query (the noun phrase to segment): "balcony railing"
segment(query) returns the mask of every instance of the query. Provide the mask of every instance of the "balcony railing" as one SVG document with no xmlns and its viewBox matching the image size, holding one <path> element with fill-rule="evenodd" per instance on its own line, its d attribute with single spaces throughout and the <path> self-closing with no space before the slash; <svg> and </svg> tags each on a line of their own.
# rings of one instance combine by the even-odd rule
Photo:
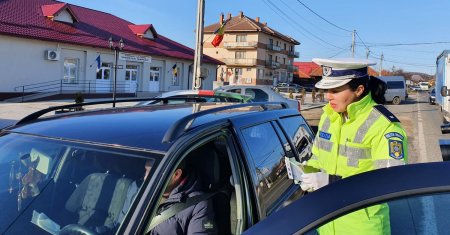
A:
<svg viewBox="0 0 450 235">
<path fill-rule="evenodd" d="M 229 49 L 250 49 L 257 48 L 257 42 L 255 41 L 251 41 L 247 42 L 224 42 L 224 48 Z"/>
<path fill-rule="evenodd" d="M 299 58 L 299 52 L 292 51 L 288 51 L 288 56 L 294 58 Z"/>
<path fill-rule="evenodd" d="M 287 71 L 290 72 L 297 72 L 298 71 L 298 67 L 293 65 L 287 65 Z"/>
<path fill-rule="evenodd" d="M 274 69 L 280 68 L 280 63 L 278 62 L 273 61 L 269 60 L 267 61 L 266 62 L 266 67 L 268 67 Z"/>
<path fill-rule="evenodd" d="M 256 59 L 238 58 L 230 58 L 225 60 L 226 65 L 245 66 L 252 66 L 256 65 L 257 62 Z"/>
<path fill-rule="evenodd" d="M 268 50 L 277 51 L 281 51 L 281 47 L 271 44 L 268 44 L 267 47 Z"/>
</svg>

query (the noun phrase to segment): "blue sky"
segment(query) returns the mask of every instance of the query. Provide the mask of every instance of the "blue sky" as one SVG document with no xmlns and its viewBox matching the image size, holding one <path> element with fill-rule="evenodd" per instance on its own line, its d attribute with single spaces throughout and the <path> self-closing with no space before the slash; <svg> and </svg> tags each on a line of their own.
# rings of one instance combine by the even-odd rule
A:
<svg viewBox="0 0 450 235">
<path fill-rule="evenodd" d="M 450 43 L 392 46 L 385 45 L 445 42 L 450 42 L 450 33 L 446 32 L 450 19 L 450 1 L 446 0 L 421 1 L 417 0 L 382 0 L 374 1 L 348 0 L 342 1 L 304 0 L 205 0 L 205 26 L 217 22 L 222 11 L 225 15 L 230 12 L 234 17 L 242 10 L 246 16 L 253 18 L 259 16 L 262 22 L 267 22 L 269 26 L 300 41 L 302 45 L 296 46 L 296 51 L 300 52 L 300 58 L 295 61 L 309 61 L 313 58 L 320 57 L 324 58 L 333 57 L 351 57 L 350 47 L 352 39 L 350 31 L 357 30 L 357 38 L 356 57 L 366 58 L 366 46 L 371 50 L 370 59 L 379 62 L 374 68 L 379 69 L 380 55 L 384 54 L 383 69 L 401 68 L 407 71 L 414 71 L 435 74 L 435 59 L 443 49 L 450 49 Z M 197 6 L 197 0 L 175 0 L 167 1 L 145 0 L 113 0 L 109 1 L 99 0 L 68 0 L 69 3 L 113 14 L 136 24 L 153 24 L 159 33 L 194 49 Z M 304 7 L 302 3 L 335 26 L 328 23 Z"/>
</svg>

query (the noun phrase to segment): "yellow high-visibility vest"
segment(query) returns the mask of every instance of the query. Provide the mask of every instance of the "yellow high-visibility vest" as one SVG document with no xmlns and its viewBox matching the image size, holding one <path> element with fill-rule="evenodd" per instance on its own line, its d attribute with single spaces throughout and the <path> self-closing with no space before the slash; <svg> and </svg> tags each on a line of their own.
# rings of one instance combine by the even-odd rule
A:
<svg viewBox="0 0 450 235">
<path fill-rule="evenodd" d="M 367 171 L 405 164 L 408 156 L 407 145 L 407 136 L 398 119 L 383 106 L 375 104 L 370 93 L 362 99 L 347 106 L 348 117 L 346 121 L 342 115 L 334 111 L 329 104 L 324 107 L 312 151 L 313 154 L 307 165 L 323 171 L 331 175 L 344 178 Z M 350 213 L 324 225 L 318 229 L 320 234 L 390 234 L 389 211 L 387 204 L 380 204 Z M 354 190 L 365 190 L 362 188 Z"/>
</svg>

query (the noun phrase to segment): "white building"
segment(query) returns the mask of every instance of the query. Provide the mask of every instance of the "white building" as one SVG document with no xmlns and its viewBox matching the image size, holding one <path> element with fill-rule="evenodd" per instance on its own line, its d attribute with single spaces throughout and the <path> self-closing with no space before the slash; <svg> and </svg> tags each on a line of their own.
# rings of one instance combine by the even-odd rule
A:
<svg viewBox="0 0 450 235">
<path fill-rule="evenodd" d="M 114 85 L 114 75 L 115 55 L 114 50 L 110 48 L 108 42 L 110 37 L 113 42 L 113 47 L 119 48 L 119 40 L 123 40 L 124 46 L 118 55 L 116 93 L 145 94 L 172 90 L 187 89 L 192 88 L 192 67 L 194 56 L 194 50 L 158 34 L 154 26 L 150 24 L 136 25 L 110 14 L 65 3 L 49 0 L 5 0 L 0 5 L 0 45 L 0 67 L 1 75 L 0 100 L 24 94 L 37 93 L 53 94 L 82 92 L 87 93 L 112 93 Z M 208 76 L 202 81 L 203 89 L 212 89 L 212 84 L 216 77 L 217 66 L 223 63 L 204 55 L 203 60 L 203 68 L 208 71 Z M 99 60 L 100 69 L 97 65 Z"/>
</svg>

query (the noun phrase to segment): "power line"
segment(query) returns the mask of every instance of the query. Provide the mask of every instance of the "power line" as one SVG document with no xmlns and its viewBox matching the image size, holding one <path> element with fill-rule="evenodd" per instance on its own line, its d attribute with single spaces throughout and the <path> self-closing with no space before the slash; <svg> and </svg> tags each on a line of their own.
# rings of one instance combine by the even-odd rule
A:
<svg viewBox="0 0 450 235">
<path fill-rule="evenodd" d="M 403 46 L 411 46 L 424 45 L 428 45 L 445 44 L 450 44 L 450 42 L 445 42 L 446 41 L 442 42 L 426 42 L 408 43 L 397 43 L 387 44 L 389 43 L 384 44 L 380 43 L 381 44 L 374 43 L 369 47 L 386 47 Z"/>
<path fill-rule="evenodd" d="M 339 35 L 328 31 L 320 28 L 315 25 L 306 18 L 304 17 L 295 10 L 290 6 L 283 0 L 281 0 L 281 3 L 286 6 L 289 10 L 295 14 L 303 20 L 315 28 L 319 29 L 321 31 L 335 36 L 342 37 L 350 37 L 347 35 Z"/>
<path fill-rule="evenodd" d="M 265 0 L 264 2 L 267 6 L 267 3 L 271 5 L 275 8 L 285 17 L 295 24 L 299 27 L 301 28 L 312 36 L 324 43 L 325 43 L 331 46 L 335 47 L 339 49 L 344 49 L 344 48 L 337 46 L 326 41 L 321 38 L 310 32 L 306 29 L 300 25 L 293 19 L 277 6 L 269 0 Z M 274 9 L 272 8 L 271 8 L 272 10 Z M 279 13 L 277 12 L 276 12 L 277 14 Z M 313 39 L 312 41 L 314 41 Z"/>
<path fill-rule="evenodd" d="M 353 32 L 350 30 L 348 30 L 339 26 L 338 26 L 335 24 L 327 20 L 323 17 L 321 16 L 306 5 L 302 2 L 299 0 L 297 0 L 297 2 L 304 6 L 307 9 L 320 18 L 331 25 L 337 28 L 348 32 Z"/>
</svg>

